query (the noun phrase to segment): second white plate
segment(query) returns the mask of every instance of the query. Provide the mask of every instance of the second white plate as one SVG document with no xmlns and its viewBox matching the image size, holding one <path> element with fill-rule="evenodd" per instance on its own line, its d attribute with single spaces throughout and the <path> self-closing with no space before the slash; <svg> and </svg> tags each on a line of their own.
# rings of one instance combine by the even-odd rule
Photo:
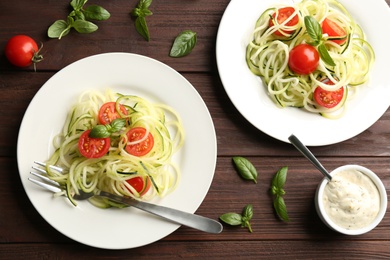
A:
<svg viewBox="0 0 390 260">
<path fill-rule="evenodd" d="M 381 24 L 390 26 L 390 9 L 384 0 L 368 1 L 362 0 L 350 1 L 340 0 L 350 12 L 366 33 L 368 40 L 375 50 L 376 58 L 374 66 L 371 72 L 370 81 L 360 88 L 361 90 L 348 105 L 348 111 L 341 119 L 333 120 L 295 108 L 278 108 L 267 95 L 265 88 L 260 78 L 252 74 L 245 61 L 245 51 L 256 21 L 262 12 L 275 3 L 291 3 L 291 1 L 283 0 L 231 0 L 222 18 L 218 32 L 216 51 L 218 68 L 221 79 L 228 96 L 239 111 L 250 123 L 263 132 L 281 141 L 288 142 L 288 137 L 293 134 L 300 138 L 305 145 L 314 146 L 329 145 L 349 139 L 361 133 L 377 121 L 386 111 L 390 104 L 390 82 L 388 78 L 388 63 L 390 59 L 390 48 L 386 45 L 390 40 L 390 35 L 383 33 L 383 30 L 372 17 L 381 17 Z"/>
</svg>

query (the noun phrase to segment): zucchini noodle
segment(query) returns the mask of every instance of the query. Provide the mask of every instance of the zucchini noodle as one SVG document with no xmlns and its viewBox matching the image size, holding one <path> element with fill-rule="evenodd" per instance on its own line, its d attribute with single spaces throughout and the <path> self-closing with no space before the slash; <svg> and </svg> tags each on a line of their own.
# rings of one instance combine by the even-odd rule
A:
<svg viewBox="0 0 390 260">
<path fill-rule="evenodd" d="M 85 192 L 95 192 L 99 190 L 106 191 L 117 195 L 131 197 L 136 199 L 149 200 L 157 196 L 163 197 L 173 191 L 180 181 L 180 170 L 172 160 L 172 156 L 182 147 L 184 140 L 184 131 L 178 114 L 169 106 L 162 104 L 154 104 L 138 96 L 115 94 L 109 89 L 105 92 L 87 91 L 80 96 L 77 102 L 68 113 L 63 129 L 53 140 L 55 151 L 47 161 L 47 165 L 55 165 L 65 169 L 64 173 L 59 173 L 46 167 L 50 178 L 58 182 L 63 186 L 68 197 L 75 206 L 76 204 L 71 195 L 81 190 Z M 126 119 L 126 123 L 122 129 L 111 134 L 109 151 L 100 158 L 86 158 L 80 154 L 78 146 L 79 138 L 84 131 L 91 129 L 99 123 L 98 116 L 100 107 L 105 103 L 115 101 L 116 110 L 120 117 Z M 154 144 L 152 150 L 145 155 L 139 157 L 126 152 L 126 145 L 131 145 L 145 140 L 149 133 L 153 136 Z M 150 190 L 144 194 L 139 193 L 126 181 L 136 177 L 142 177 L 145 182 L 149 181 L 151 186 Z M 141 127 L 147 129 L 143 139 L 129 142 L 126 133 L 134 127 Z M 114 206 L 119 207 L 123 206 L 98 196 L 94 196 L 88 200 L 94 205 L 103 208 Z M 124 106 L 128 113 L 122 113 L 119 106 Z"/>
<path fill-rule="evenodd" d="M 358 91 L 357 86 L 366 82 L 369 77 L 369 72 L 375 59 L 375 55 L 371 45 L 367 42 L 363 31 L 342 4 L 335 0 L 304 0 L 291 6 L 296 10 L 290 17 L 279 25 L 276 21 L 273 26 L 269 26 L 269 22 L 273 14 L 278 13 L 279 9 L 288 6 L 280 4 L 273 6 L 263 12 L 257 21 L 246 51 L 246 60 L 250 69 L 255 75 L 260 76 L 266 85 L 267 92 L 274 102 L 280 107 L 295 107 L 302 108 L 310 112 L 317 113 L 329 118 L 339 118 L 345 113 L 347 101 Z M 308 43 L 312 41 L 306 29 L 304 21 L 305 15 L 315 18 L 320 25 L 326 18 L 331 20 L 346 31 L 347 40 L 340 45 L 331 40 L 337 39 L 326 34 L 322 34 L 322 40 L 336 66 L 327 65 L 321 58 L 315 71 L 307 75 L 297 75 L 288 67 L 289 53 L 295 46 L 304 43 Z M 344 87 L 344 96 L 340 103 L 332 108 L 326 108 L 318 105 L 314 99 L 313 94 L 318 85 L 326 91 L 335 91 Z M 296 14 L 299 19 L 295 25 L 286 25 Z M 327 77 L 333 84 L 327 84 L 322 80 Z M 277 30 L 282 36 L 274 35 Z M 286 31 L 293 32 L 287 35 Z"/>
</svg>

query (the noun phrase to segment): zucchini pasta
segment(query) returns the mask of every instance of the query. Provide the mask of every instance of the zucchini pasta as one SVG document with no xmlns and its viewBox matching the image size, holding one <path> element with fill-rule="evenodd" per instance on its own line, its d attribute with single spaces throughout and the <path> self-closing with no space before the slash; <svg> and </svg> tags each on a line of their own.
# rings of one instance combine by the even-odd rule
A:
<svg viewBox="0 0 390 260">
<path fill-rule="evenodd" d="M 250 69 L 255 75 L 260 76 L 265 84 L 268 94 L 279 107 L 298 107 L 310 112 L 317 113 L 329 118 L 340 118 L 346 110 L 347 101 L 357 92 L 358 86 L 366 82 L 369 77 L 369 73 L 375 58 L 374 50 L 366 40 L 364 32 L 341 3 L 335 0 L 303 0 L 295 5 L 276 5 L 269 8 L 262 13 L 257 21 L 246 51 L 246 61 Z"/>
<path fill-rule="evenodd" d="M 64 192 L 74 205 L 76 204 L 71 195 L 80 191 L 89 192 L 106 191 L 117 195 L 131 197 L 137 199 L 149 200 L 157 196 L 163 197 L 173 191 L 180 181 L 180 170 L 172 160 L 172 156 L 182 147 L 184 140 L 184 132 L 179 115 L 169 106 L 162 104 L 154 104 L 138 96 L 115 94 L 108 89 L 105 93 L 90 91 L 83 93 L 68 114 L 62 131 L 53 140 L 55 151 L 51 157 L 46 161 L 47 165 L 59 166 L 66 171 L 62 174 L 48 167 L 46 169 L 51 179 L 60 183 L 64 188 Z M 119 207 L 123 206 L 98 196 L 94 196 L 88 200 L 94 205 L 103 208 L 114 206 Z"/>
</svg>

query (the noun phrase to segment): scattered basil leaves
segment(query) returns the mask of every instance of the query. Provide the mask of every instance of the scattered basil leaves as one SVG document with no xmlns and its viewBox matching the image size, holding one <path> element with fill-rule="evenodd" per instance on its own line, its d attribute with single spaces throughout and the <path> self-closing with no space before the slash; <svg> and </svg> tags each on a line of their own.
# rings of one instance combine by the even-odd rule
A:
<svg viewBox="0 0 390 260">
<path fill-rule="evenodd" d="M 135 20 L 135 26 L 137 31 L 145 40 L 150 41 L 150 35 L 146 21 L 146 17 L 151 15 L 153 14 L 149 9 L 150 6 L 152 2 L 152 0 L 140 0 L 136 8 L 135 8 L 129 13 L 133 16 L 136 17 Z"/>
<path fill-rule="evenodd" d="M 195 46 L 197 42 L 197 34 L 194 32 L 190 30 L 184 30 L 176 37 L 171 48 L 169 56 L 177 58 L 182 57 L 187 55 L 192 51 Z"/>
<path fill-rule="evenodd" d="M 91 33 L 97 30 L 98 26 L 90 21 L 91 20 L 101 21 L 106 20 L 110 17 L 110 13 L 102 7 L 97 5 L 91 5 L 84 8 L 85 3 L 86 4 L 87 0 L 72 0 L 70 3 L 73 9 L 69 14 L 66 20 L 58 20 L 53 23 L 48 29 L 47 33 L 49 38 L 56 38 L 60 39 L 65 36 L 70 32 L 71 28 L 74 28 L 77 32 L 85 34 L 87 33 Z"/>
<path fill-rule="evenodd" d="M 308 33 L 308 34 L 313 41 L 308 43 L 314 46 L 318 46 L 318 51 L 321 58 L 324 62 L 331 66 L 336 66 L 336 65 L 333 60 L 328 51 L 323 43 L 323 34 L 321 26 L 317 20 L 314 17 L 310 16 L 305 16 L 304 19 L 305 26 Z"/>
<path fill-rule="evenodd" d="M 288 217 L 286 205 L 284 201 L 283 196 L 285 195 L 284 186 L 286 182 L 287 176 L 288 167 L 286 166 L 278 170 L 278 171 L 273 178 L 271 186 L 271 192 L 274 197 L 273 205 L 275 210 L 277 214 L 280 218 L 281 219 L 286 222 L 289 221 L 289 217 Z"/>
<path fill-rule="evenodd" d="M 120 131 L 125 125 L 127 120 L 119 118 L 112 121 L 111 124 L 102 125 L 98 125 L 94 126 L 89 134 L 90 137 L 95 138 L 106 138 L 110 136 L 111 134 Z"/>
<path fill-rule="evenodd" d="M 247 180 L 253 180 L 256 184 L 257 182 L 258 172 L 251 162 L 247 159 L 243 157 L 237 156 L 236 156 L 232 158 L 235 166 L 237 170 L 241 177 Z"/>
<path fill-rule="evenodd" d="M 243 209 L 242 214 L 231 212 L 223 214 L 219 217 L 221 221 L 229 225 L 236 226 L 241 225 L 241 227 L 246 227 L 252 233 L 253 231 L 251 227 L 250 220 L 252 219 L 253 215 L 253 207 L 251 204 L 247 204 Z"/>
</svg>

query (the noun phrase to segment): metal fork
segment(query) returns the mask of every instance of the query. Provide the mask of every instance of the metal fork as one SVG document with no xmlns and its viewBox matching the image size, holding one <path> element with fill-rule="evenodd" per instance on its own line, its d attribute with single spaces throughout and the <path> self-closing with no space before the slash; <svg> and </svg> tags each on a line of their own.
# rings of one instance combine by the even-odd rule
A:
<svg viewBox="0 0 390 260">
<path fill-rule="evenodd" d="M 134 207 L 161 217 L 175 223 L 186 226 L 209 233 L 213 233 L 216 234 L 222 232 L 223 227 L 222 224 L 215 220 L 198 215 L 189 213 L 175 209 L 140 201 L 127 197 L 122 197 L 104 191 L 100 191 L 97 193 L 86 193 L 79 189 L 79 194 L 74 194 L 73 199 L 78 200 L 84 200 L 96 195 L 108 198 L 110 200 Z M 45 176 L 46 172 L 43 168 L 33 166 L 34 171 L 29 172 L 34 176 L 39 178 L 40 180 L 33 178 L 27 178 L 33 183 L 53 192 L 61 192 L 62 190 L 61 185 Z M 62 169 L 58 167 L 49 165 L 49 167 L 54 170 L 62 172 Z M 39 165 L 45 167 L 46 165 L 40 162 L 33 162 Z"/>
</svg>

